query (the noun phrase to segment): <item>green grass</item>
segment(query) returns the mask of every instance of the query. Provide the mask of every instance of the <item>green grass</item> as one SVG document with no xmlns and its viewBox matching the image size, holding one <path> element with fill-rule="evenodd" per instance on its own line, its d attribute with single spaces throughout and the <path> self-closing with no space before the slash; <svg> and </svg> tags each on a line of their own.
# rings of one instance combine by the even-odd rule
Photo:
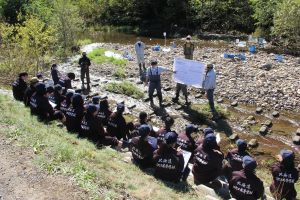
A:
<svg viewBox="0 0 300 200">
<path fill-rule="evenodd" d="M 120 65 L 122 66 L 118 66 L 118 67 L 114 69 L 113 73 L 113 77 L 114 76 L 120 79 L 125 79 L 126 78 L 125 69 L 124 65 Z"/>
<path fill-rule="evenodd" d="M 208 118 L 213 118 L 212 113 L 208 104 L 209 103 L 204 103 L 206 104 L 192 104 L 191 106 L 191 110 L 194 114 L 195 115 L 200 119 L 204 120 Z M 215 108 L 219 115 L 223 118 L 228 118 L 230 115 L 230 113 L 226 110 L 220 106 L 219 105 L 215 105 Z"/>
<path fill-rule="evenodd" d="M 100 64 L 107 63 L 111 63 L 115 65 L 122 66 L 126 65 L 128 61 L 124 59 L 118 59 L 113 57 L 109 57 L 105 56 L 105 52 L 108 50 L 102 48 L 98 48 L 96 49 L 95 49 L 89 53 L 88 52 L 88 57 L 95 63 Z"/>
<path fill-rule="evenodd" d="M 87 45 L 92 43 L 92 40 L 90 39 L 81 39 L 77 40 L 76 44 L 80 46 Z"/>
<path fill-rule="evenodd" d="M 9 139 L 22 146 L 31 148 L 35 153 L 34 160 L 36 164 L 49 173 L 56 173 L 68 175 L 82 188 L 87 191 L 92 199 L 126 199 L 128 195 L 134 198 L 139 199 L 204 199 L 194 191 L 190 185 L 185 185 L 181 184 L 177 185 L 171 184 L 167 186 L 162 182 L 157 180 L 152 176 L 145 173 L 131 163 L 127 163 L 123 161 L 123 154 L 109 148 L 98 149 L 91 143 L 86 140 L 79 139 L 73 134 L 68 134 L 66 130 L 57 127 L 55 123 L 47 125 L 38 122 L 36 118 L 31 116 L 29 110 L 25 108 L 22 104 L 12 100 L 7 96 L 0 95 L 0 108 L 2 112 L 0 119 L 0 134 L 6 135 Z"/>
<path fill-rule="evenodd" d="M 144 93 L 137 87 L 133 84 L 127 81 L 123 81 L 119 83 L 115 82 L 111 82 L 107 84 L 105 88 L 107 91 L 117 93 L 122 94 L 133 97 L 134 98 L 139 99 L 144 97 Z"/>
</svg>

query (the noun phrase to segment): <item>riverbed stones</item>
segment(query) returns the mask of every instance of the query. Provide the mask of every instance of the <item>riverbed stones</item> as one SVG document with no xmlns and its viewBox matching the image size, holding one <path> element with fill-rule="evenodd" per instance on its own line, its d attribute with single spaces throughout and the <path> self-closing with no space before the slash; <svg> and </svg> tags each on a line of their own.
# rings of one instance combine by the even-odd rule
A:
<svg viewBox="0 0 300 200">
<path fill-rule="evenodd" d="M 257 139 L 251 139 L 248 144 L 248 146 L 253 148 L 258 146 L 258 142 Z"/>
<path fill-rule="evenodd" d="M 233 134 L 228 138 L 232 141 L 234 141 L 238 139 L 239 138 L 238 134 L 235 133 Z"/>
<path fill-rule="evenodd" d="M 272 111 L 272 116 L 275 117 L 279 117 L 279 112 L 278 111 L 274 111 L 273 113 Z"/>
<path fill-rule="evenodd" d="M 196 95 L 195 94 L 195 98 L 197 98 L 197 99 L 202 97 L 202 94 L 200 93 Z"/>
<path fill-rule="evenodd" d="M 263 135 L 267 134 L 268 130 L 268 126 L 264 125 L 260 128 L 259 133 Z"/>
<path fill-rule="evenodd" d="M 256 107 L 256 112 L 257 114 L 261 114 L 263 112 L 263 108 L 262 107 L 258 107 L 257 109 Z"/>
<path fill-rule="evenodd" d="M 272 66 L 272 64 L 268 63 L 269 64 L 265 64 L 260 67 L 260 69 L 266 70 L 267 71 L 271 70 Z"/>
<path fill-rule="evenodd" d="M 267 126 L 270 127 L 272 126 L 272 121 L 271 120 L 267 120 L 263 123 L 262 124 Z"/>
<path fill-rule="evenodd" d="M 299 136 L 300 136 L 300 128 L 298 128 L 296 132 L 296 135 Z"/>
<path fill-rule="evenodd" d="M 238 102 L 237 101 L 233 101 L 231 104 L 232 107 L 237 107 L 238 106 Z"/>
<path fill-rule="evenodd" d="M 299 145 L 300 145 L 300 136 L 296 135 L 297 136 L 294 136 L 292 140 L 294 144 Z"/>
<path fill-rule="evenodd" d="M 254 121 L 255 119 L 255 117 L 251 115 L 252 116 L 250 116 L 246 119 L 249 121 Z"/>
<path fill-rule="evenodd" d="M 217 103 L 220 103 L 218 104 L 223 103 L 224 99 L 223 101 L 223 98 L 218 98 L 217 101 Z"/>
</svg>

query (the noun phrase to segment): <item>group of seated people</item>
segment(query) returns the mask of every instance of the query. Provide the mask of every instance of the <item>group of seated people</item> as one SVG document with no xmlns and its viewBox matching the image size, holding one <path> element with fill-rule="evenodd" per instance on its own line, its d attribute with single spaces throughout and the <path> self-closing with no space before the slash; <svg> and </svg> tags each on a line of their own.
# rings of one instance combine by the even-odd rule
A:
<svg viewBox="0 0 300 200">
<path fill-rule="evenodd" d="M 264 198 L 264 188 L 262 180 L 256 176 L 255 169 L 256 171 L 257 163 L 247 150 L 247 141 L 240 139 L 236 141 L 237 148 L 229 151 L 226 156 L 222 152 L 213 129 L 207 128 L 201 130 L 204 134 L 196 134 L 200 130 L 195 126 L 190 124 L 185 127 L 185 131 L 179 134 L 172 128 L 174 124 L 174 119 L 169 116 L 165 117 L 164 122 L 164 127 L 157 129 L 148 123 L 148 114 L 142 111 L 139 115 L 139 119 L 133 122 L 127 123 L 123 115 L 125 108 L 125 102 L 118 103 L 114 112 L 110 110 L 108 101 L 106 97 L 95 96 L 90 99 L 86 99 L 79 93 L 67 89 L 57 80 L 55 86 L 48 86 L 36 77 L 31 78 L 29 87 L 27 85 L 28 73 L 20 73 L 18 79 L 13 84 L 13 93 L 16 100 L 23 101 L 26 107 L 30 107 L 31 113 L 37 116 L 40 121 L 47 122 L 54 120 L 60 120 L 66 127 L 69 132 L 78 134 L 78 137 L 87 139 L 93 142 L 98 146 L 104 145 L 119 149 L 126 146 L 131 151 L 134 163 L 142 169 L 153 168 L 155 177 L 163 180 L 177 183 L 181 181 L 186 181 L 191 171 L 195 184 L 203 184 L 211 186 L 216 184 L 220 176 L 226 177 L 228 183 L 231 196 L 236 199 L 241 200 L 248 200 Z M 295 200 L 297 195 L 294 184 L 298 181 L 299 173 L 295 166 L 295 154 L 292 150 L 283 149 L 278 156 L 278 161 L 272 167 L 271 173 L 273 177 L 273 181 L 270 187 L 270 191 L 276 199 L 280 199 Z M 189 152 L 189 159 L 185 162 L 184 152 Z M 194 164 L 190 171 L 188 163 Z M 199 135 L 198 139 L 195 135 Z M 72 76 L 71 79 L 76 78 Z"/>
</svg>

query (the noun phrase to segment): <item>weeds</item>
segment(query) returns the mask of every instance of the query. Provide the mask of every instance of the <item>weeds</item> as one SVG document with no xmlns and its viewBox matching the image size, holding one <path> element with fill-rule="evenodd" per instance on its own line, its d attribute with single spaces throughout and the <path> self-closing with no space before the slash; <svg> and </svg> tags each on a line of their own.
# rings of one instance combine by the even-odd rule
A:
<svg viewBox="0 0 300 200">
<path fill-rule="evenodd" d="M 203 121 L 208 118 L 212 118 L 213 117 L 212 113 L 208 104 L 192 104 L 191 107 L 191 111 L 192 111 L 194 115 L 196 115 L 199 120 L 203 120 Z M 215 105 L 215 108 L 217 112 L 221 118 L 228 118 L 230 114 L 227 110 L 225 110 L 220 106 L 219 105 Z"/>
<path fill-rule="evenodd" d="M 100 64 L 107 63 L 111 63 L 115 65 L 122 66 L 126 65 L 127 64 L 127 60 L 123 59 L 113 58 L 115 57 L 109 57 L 105 56 L 105 52 L 108 50 L 102 48 L 99 48 L 95 49 L 89 53 L 88 52 L 88 57 L 95 63 Z"/>
<path fill-rule="evenodd" d="M 87 45 L 92 43 L 92 40 L 90 39 L 81 39 L 77 40 L 76 44 L 80 46 Z"/>
<path fill-rule="evenodd" d="M 125 79 L 126 77 L 125 72 L 125 68 L 122 64 L 121 66 L 118 66 L 113 72 L 113 76 L 115 76 L 117 78 L 121 79 Z"/>
<path fill-rule="evenodd" d="M 144 93 L 137 87 L 133 84 L 127 81 L 123 81 L 119 83 L 115 82 L 108 83 L 106 86 L 106 90 L 110 92 L 112 92 L 122 94 L 133 97 L 134 98 L 139 99 L 144 97 Z"/>
</svg>

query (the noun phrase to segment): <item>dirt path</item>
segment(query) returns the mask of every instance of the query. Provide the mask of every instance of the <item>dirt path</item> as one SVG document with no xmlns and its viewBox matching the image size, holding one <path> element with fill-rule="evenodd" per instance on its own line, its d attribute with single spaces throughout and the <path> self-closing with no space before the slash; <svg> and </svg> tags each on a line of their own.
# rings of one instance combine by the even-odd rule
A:
<svg viewBox="0 0 300 200">
<path fill-rule="evenodd" d="M 0 200 L 67 200 L 65 199 L 71 200 L 88 199 L 87 194 L 76 186 L 70 179 L 70 178 L 58 175 L 49 175 L 43 172 L 33 165 L 33 153 L 28 149 L 22 148 L 8 142 L 8 141 L 0 132 Z"/>
</svg>

